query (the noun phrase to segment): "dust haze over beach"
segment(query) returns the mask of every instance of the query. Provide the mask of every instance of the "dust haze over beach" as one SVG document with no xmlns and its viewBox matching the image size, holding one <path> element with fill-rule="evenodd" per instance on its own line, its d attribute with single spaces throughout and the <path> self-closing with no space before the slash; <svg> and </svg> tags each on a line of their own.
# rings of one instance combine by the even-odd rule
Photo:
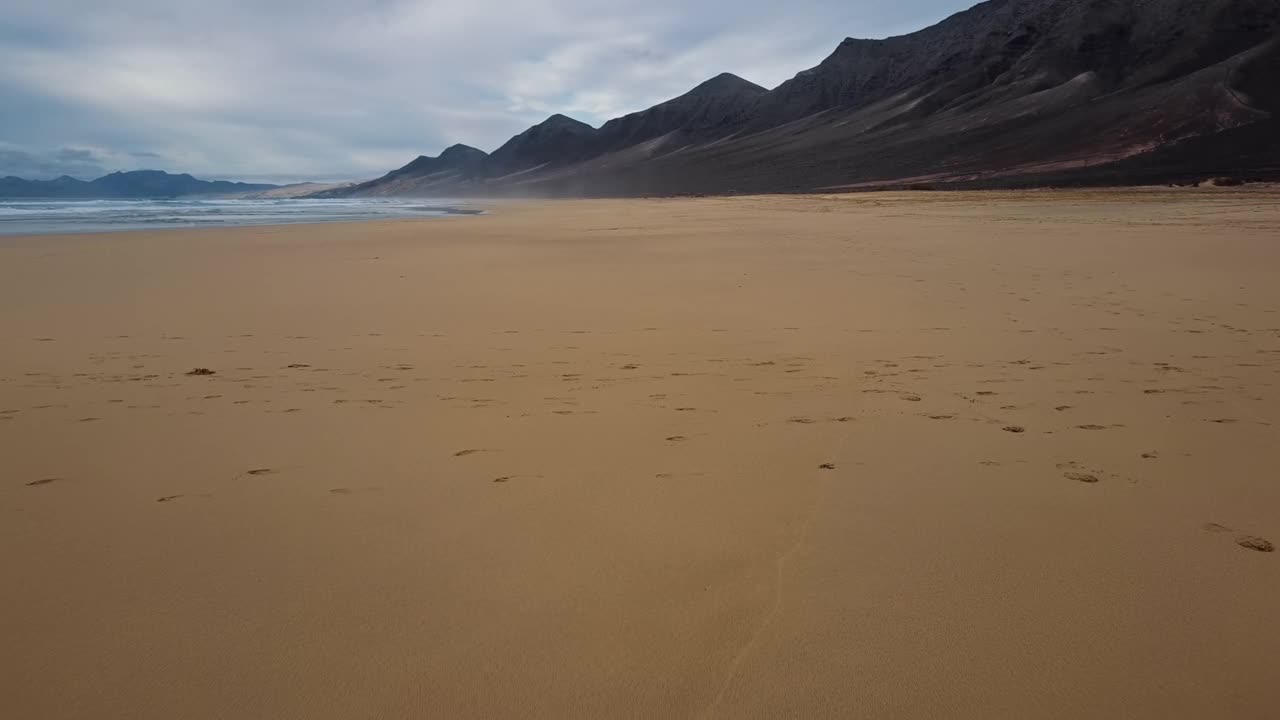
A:
<svg viewBox="0 0 1280 720">
<path fill-rule="evenodd" d="M 691 717 L 1269 717 L 1280 704 L 1277 674 L 1280 514 L 1280 388 L 1280 198 L 1274 190 L 911 194 L 503 203 L 485 217 L 0 239 L 0 538 L 7 562 L 0 603 L 5 646 L 0 693 L 12 718 Z"/>
</svg>

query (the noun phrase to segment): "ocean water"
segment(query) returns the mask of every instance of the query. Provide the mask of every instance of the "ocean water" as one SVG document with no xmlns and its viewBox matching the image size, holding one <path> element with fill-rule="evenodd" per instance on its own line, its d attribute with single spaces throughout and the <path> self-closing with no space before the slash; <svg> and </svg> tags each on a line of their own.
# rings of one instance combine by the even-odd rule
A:
<svg viewBox="0 0 1280 720">
<path fill-rule="evenodd" d="M 0 235 L 100 232 L 143 229 L 244 226 L 355 221 L 396 218 L 418 218 L 462 213 L 474 214 L 462 205 L 450 205 L 448 200 L 365 199 L 111 200 L 62 201 L 58 200 L 0 200 Z"/>
</svg>

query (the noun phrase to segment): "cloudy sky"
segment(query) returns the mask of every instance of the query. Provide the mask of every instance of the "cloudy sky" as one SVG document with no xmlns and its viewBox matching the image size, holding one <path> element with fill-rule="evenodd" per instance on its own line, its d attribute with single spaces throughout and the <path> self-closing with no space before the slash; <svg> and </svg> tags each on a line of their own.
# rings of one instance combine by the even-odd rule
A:
<svg viewBox="0 0 1280 720">
<path fill-rule="evenodd" d="M 491 151 L 512 135 L 558 111 L 596 125 L 679 94 L 726 70 L 770 88 L 822 60 L 845 36 L 882 37 L 916 30 L 971 4 L 968 0 L 484 0 L 5 0 L 0 30 L 0 176 L 91 178 L 109 171 L 148 168 L 191 172 L 199 177 L 270 181 L 361 179 L 381 174 L 423 153 L 434 154 L 457 141 Z"/>
</svg>

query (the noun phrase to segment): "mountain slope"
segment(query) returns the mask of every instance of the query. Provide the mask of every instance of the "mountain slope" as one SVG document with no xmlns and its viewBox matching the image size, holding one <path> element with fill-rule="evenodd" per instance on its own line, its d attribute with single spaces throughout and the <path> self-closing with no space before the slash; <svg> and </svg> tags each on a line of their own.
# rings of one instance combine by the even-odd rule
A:
<svg viewBox="0 0 1280 720">
<path fill-rule="evenodd" d="M 676 131 L 682 132 L 686 141 L 715 140 L 728 135 L 746 122 L 748 111 L 766 90 L 755 84 L 731 74 L 724 73 L 701 84 L 685 94 L 645 110 L 608 121 L 599 130 L 594 149 L 599 154 L 615 151 L 657 138 Z"/>
<path fill-rule="evenodd" d="M 332 197 L 373 196 L 429 193 L 432 188 L 444 188 L 461 187 L 473 180 L 484 176 L 489 155 L 473 147 L 458 144 L 445 149 L 439 157 L 420 156 L 404 166 L 377 179 L 345 187 L 332 188 L 315 193 L 311 197 L 325 198 Z"/>
<path fill-rule="evenodd" d="M 1182 76 L 1266 41 L 1276 30 L 1280 5 L 1272 0 L 989 0 L 920 32 L 884 40 L 847 39 L 821 64 L 780 85 L 757 107 L 753 127 L 771 127 L 834 108 L 863 106 L 906 90 L 929 95 L 928 110 L 935 112 L 953 107 L 969 109 L 1052 88 L 1088 72 L 1099 93 L 1132 89 Z"/>
<path fill-rule="evenodd" d="M 511 139 L 489 156 L 488 168 L 491 175 L 502 176 L 550 164 L 562 164 L 583 159 L 590 155 L 597 131 L 589 125 L 560 114 L 556 114 Z"/>
</svg>

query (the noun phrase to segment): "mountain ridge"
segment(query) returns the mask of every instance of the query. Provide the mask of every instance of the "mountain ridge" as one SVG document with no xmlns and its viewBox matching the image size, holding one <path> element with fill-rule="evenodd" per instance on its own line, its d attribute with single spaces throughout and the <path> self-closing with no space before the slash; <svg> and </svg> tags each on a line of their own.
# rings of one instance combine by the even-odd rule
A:
<svg viewBox="0 0 1280 720">
<path fill-rule="evenodd" d="M 157 170 L 116 171 L 87 182 L 66 175 L 50 180 L 27 180 L 14 176 L 0 178 L 0 198 L 58 199 L 159 199 L 194 196 L 222 196 L 267 191 L 282 187 L 277 185 L 221 181 L 203 181 L 186 173 L 174 174 Z"/>
<path fill-rule="evenodd" d="M 1188 182 L 1226 172 L 1280 180 L 1280 150 L 1267 140 L 1269 128 L 1280 128 L 1280 3 L 1268 0 L 988 0 L 915 32 L 882 39 L 845 38 L 826 58 L 769 91 L 730 74 L 717 75 L 677 98 L 603 123 L 598 129 L 558 114 L 512 138 L 477 171 L 460 182 L 365 183 L 354 194 L 429 194 L 463 196 L 612 196 L 760 192 L 818 192 L 904 186 L 971 187 Z"/>
</svg>

